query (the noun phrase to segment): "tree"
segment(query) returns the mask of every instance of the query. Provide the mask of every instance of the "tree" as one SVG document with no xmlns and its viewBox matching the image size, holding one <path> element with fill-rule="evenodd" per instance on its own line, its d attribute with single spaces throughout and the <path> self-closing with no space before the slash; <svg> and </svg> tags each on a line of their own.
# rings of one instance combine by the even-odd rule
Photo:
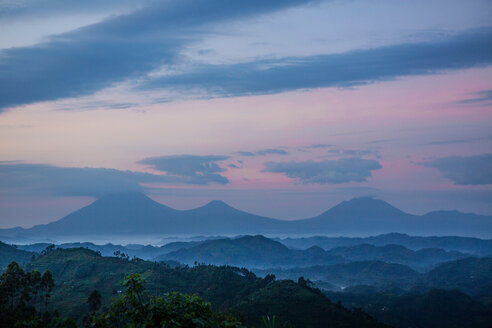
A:
<svg viewBox="0 0 492 328">
<path fill-rule="evenodd" d="M 45 327 L 52 328 L 72 328 L 76 327 L 75 322 L 69 319 L 64 319 L 53 316 L 47 312 L 41 313 L 41 304 L 37 310 L 36 305 L 38 300 L 46 309 L 50 295 L 54 286 L 54 282 L 50 271 L 46 271 L 43 275 L 38 271 L 25 272 L 16 262 L 11 262 L 4 273 L 0 277 L 0 328 L 7 327 L 17 327 L 22 328 L 26 327 L 37 328 Z M 37 296 L 42 291 L 41 297 Z"/>
<path fill-rule="evenodd" d="M 45 271 L 41 278 L 41 288 L 43 292 L 43 294 L 45 309 L 46 310 L 48 305 L 49 299 L 54 286 L 54 281 L 52 275 L 52 273 L 48 270 L 46 271 Z"/>
<path fill-rule="evenodd" d="M 53 244 L 51 244 L 47 246 L 41 253 L 41 255 L 44 255 L 51 252 L 55 249 L 55 245 Z"/>
<path fill-rule="evenodd" d="M 20 302 L 21 291 L 25 281 L 25 274 L 23 270 L 17 262 L 11 262 L 8 266 L 6 271 L 1 275 L 0 280 L 0 300 L 2 304 L 8 305 L 10 311 L 14 311 L 14 310 Z"/>
<path fill-rule="evenodd" d="M 302 276 L 301 275 L 298 279 L 298 284 L 303 287 L 311 287 L 312 283 L 309 279 L 306 279 Z"/>
<path fill-rule="evenodd" d="M 102 303 L 101 302 L 101 295 L 97 289 L 94 289 L 89 296 L 87 301 L 89 308 L 90 312 L 94 313 L 97 312 L 100 308 Z"/>
<path fill-rule="evenodd" d="M 265 283 L 267 284 L 276 280 L 276 276 L 273 274 L 267 274 L 264 278 Z"/>
<path fill-rule="evenodd" d="M 126 277 L 122 283 L 125 288 L 125 293 L 113 302 L 109 311 L 102 313 L 98 316 L 92 315 L 87 322 L 87 326 L 99 328 L 119 327 L 126 328 L 143 327 L 148 328 L 167 327 L 171 328 L 184 327 L 197 327 L 210 328 L 221 327 L 240 328 L 244 326 L 233 317 L 211 311 L 211 305 L 196 295 L 188 295 L 175 292 L 165 294 L 164 296 L 152 296 L 145 293 L 144 280 L 139 274 L 133 274 Z"/>
</svg>

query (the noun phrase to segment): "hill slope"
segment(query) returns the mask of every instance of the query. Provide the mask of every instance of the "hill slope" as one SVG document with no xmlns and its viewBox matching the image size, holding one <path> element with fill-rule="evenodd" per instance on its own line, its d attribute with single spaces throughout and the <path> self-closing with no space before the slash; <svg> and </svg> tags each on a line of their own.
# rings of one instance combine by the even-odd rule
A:
<svg viewBox="0 0 492 328">
<path fill-rule="evenodd" d="M 419 327 L 446 328 L 460 328 L 464 327 L 475 328 L 489 328 L 492 320 L 492 307 L 483 304 L 463 293 L 456 290 L 443 290 L 433 289 L 423 293 L 407 293 L 400 295 L 386 292 L 373 293 L 326 292 L 327 296 L 333 301 L 340 301 L 344 306 L 360 308 L 386 323 L 391 324 L 398 328 Z"/>
<path fill-rule="evenodd" d="M 362 244 L 354 246 L 333 248 L 327 252 L 330 255 L 343 257 L 349 261 L 355 261 L 374 260 L 402 264 L 410 266 L 414 268 L 422 268 L 444 262 L 462 258 L 469 257 L 469 254 L 466 254 L 455 251 L 447 251 L 437 248 L 425 248 L 417 251 L 411 250 L 403 246 L 392 244 L 378 247 L 368 244 Z"/>
<path fill-rule="evenodd" d="M 251 327 L 261 327 L 261 316 L 276 314 L 283 321 L 289 321 L 298 327 L 383 327 L 385 326 L 363 313 L 351 311 L 332 303 L 321 293 L 293 282 L 283 281 L 276 281 L 270 277 L 266 279 L 259 278 L 247 270 L 230 267 L 204 266 L 171 268 L 166 265 L 143 261 L 130 261 L 117 258 L 103 257 L 90 250 L 80 248 L 78 249 L 56 249 L 40 257 L 30 265 L 28 269 L 35 269 L 40 271 L 51 270 L 56 283 L 52 300 L 52 307 L 58 309 L 61 314 L 80 319 L 87 311 L 86 298 L 95 287 L 101 292 L 103 302 L 106 306 L 120 287 L 119 282 L 124 275 L 139 272 L 147 281 L 146 285 L 149 292 L 159 294 L 170 291 L 198 294 L 211 303 L 215 310 L 246 315 L 246 324 Z"/>
<path fill-rule="evenodd" d="M 28 262 L 34 254 L 34 253 L 18 249 L 15 247 L 4 243 L 0 241 L 0 272 L 8 266 L 8 264 L 14 261 L 21 264 Z"/>
<path fill-rule="evenodd" d="M 254 236 L 246 236 L 235 239 L 221 239 L 206 241 L 196 246 L 188 248 L 184 248 L 158 257 L 161 260 L 175 260 L 185 264 L 202 263 L 224 265 L 222 264 L 252 267 L 261 267 L 305 265 L 339 263 L 346 262 L 341 256 L 331 255 L 319 248 L 311 248 L 307 250 L 292 250 L 280 243 L 272 240 L 260 235 Z"/>
</svg>

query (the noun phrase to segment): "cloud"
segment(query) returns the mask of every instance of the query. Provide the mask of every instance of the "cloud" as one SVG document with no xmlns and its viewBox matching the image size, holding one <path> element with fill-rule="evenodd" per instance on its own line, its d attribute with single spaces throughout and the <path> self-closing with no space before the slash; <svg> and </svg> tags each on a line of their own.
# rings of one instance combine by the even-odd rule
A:
<svg viewBox="0 0 492 328">
<path fill-rule="evenodd" d="M 38 17 L 41 15 L 52 15 L 61 14 L 65 15 L 70 14 L 75 14 L 95 12 L 99 12 L 110 9 L 130 9 L 151 2 L 148 0 L 143 0 L 137 1 L 131 0 L 88 0 L 84 1 L 72 0 L 20 0 L 16 1 L 0 1 L 0 19 L 5 20 L 12 19 L 24 16 L 35 15 Z"/>
<path fill-rule="evenodd" d="M 225 65 L 197 65 L 188 73 L 169 75 L 149 80 L 141 86 L 142 89 L 169 88 L 186 93 L 192 90 L 204 90 L 210 93 L 211 97 L 236 96 L 277 93 L 291 90 L 327 87 L 343 87 L 366 84 L 378 81 L 391 80 L 402 76 L 432 74 L 447 70 L 468 68 L 480 65 L 488 65 L 492 63 L 492 28 L 486 28 L 467 32 L 435 41 L 388 46 L 365 50 L 360 50 L 337 54 L 321 55 L 306 57 L 294 57 Z"/>
<path fill-rule="evenodd" d="M 315 144 L 311 145 L 304 147 L 306 149 L 321 149 L 334 147 L 336 145 L 330 144 Z"/>
<path fill-rule="evenodd" d="M 306 0 L 293 0 L 271 1 L 249 0 L 232 1 L 220 0 L 201 1 L 185 0 L 154 2 L 148 6 L 124 15 L 113 16 L 101 22 L 50 38 L 45 42 L 33 46 L 7 49 L 0 52 L 0 109 L 36 102 L 87 95 L 120 82 L 143 77 L 150 72 L 165 65 L 174 65 L 182 50 L 190 43 L 198 40 L 206 34 L 207 26 L 226 21 L 264 14 L 310 2 Z M 60 8 L 64 7 L 63 2 L 56 2 Z"/>
<path fill-rule="evenodd" d="M 256 156 L 256 154 L 252 152 L 244 151 L 240 151 L 238 152 L 235 153 L 241 156 L 250 157 Z"/>
<path fill-rule="evenodd" d="M 44 194 L 64 196 L 86 196 L 99 197 L 106 194 L 129 191 L 143 191 L 142 183 L 151 183 L 174 182 L 167 177 L 163 176 L 139 172 L 118 170 L 105 168 L 93 168 L 63 167 L 41 164 L 27 164 L 15 162 L 2 162 L 0 165 L 0 190 L 7 192 L 19 192 L 27 194 Z"/>
<path fill-rule="evenodd" d="M 153 157 L 144 159 L 137 163 L 147 165 L 158 171 L 165 172 L 167 177 L 175 179 L 187 184 L 206 185 L 213 183 L 226 184 L 230 181 L 225 177 L 219 174 L 226 171 L 226 169 L 219 166 L 219 162 L 229 159 L 229 156 L 207 155 L 209 156 L 186 155 L 174 155 L 170 156 Z"/>
<path fill-rule="evenodd" d="M 421 163 L 424 166 L 438 169 L 446 178 L 451 180 L 455 185 L 481 185 L 492 184 L 492 154 L 480 154 L 482 155 L 466 156 L 454 156 L 438 158 Z"/>
<path fill-rule="evenodd" d="M 280 149 L 264 149 L 256 152 L 256 154 L 261 156 L 270 155 L 287 155 L 288 153 L 287 151 Z"/>
<path fill-rule="evenodd" d="M 312 161 L 298 162 L 293 161 L 289 162 L 266 162 L 264 172 L 282 173 L 291 178 L 296 179 L 305 184 L 313 183 L 326 184 L 338 184 L 350 182 L 365 182 L 371 175 L 371 171 L 383 168 L 378 161 L 353 157 L 355 158 L 349 158 L 332 160 L 328 160 L 316 162 Z"/>
<path fill-rule="evenodd" d="M 464 104 L 474 104 L 487 106 L 492 105 L 492 90 L 481 90 L 483 91 L 476 92 L 472 94 L 474 96 L 471 98 L 469 98 L 458 101 L 455 103 Z"/>
<path fill-rule="evenodd" d="M 239 155 L 247 157 L 259 156 L 276 155 L 286 155 L 290 154 L 285 150 L 281 149 L 277 149 L 269 148 L 268 149 L 264 149 L 253 152 L 245 151 L 239 151 L 235 153 Z"/>
<path fill-rule="evenodd" d="M 374 140 L 366 143 L 370 144 L 374 144 L 387 143 L 392 142 L 397 140 L 399 140 L 394 138 L 391 138 L 387 139 L 382 139 Z"/>
<path fill-rule="evenodd" d="M 372 155 L 376 156 L 378 155 L 378 151 L 369 149 L 347 149 L 339 148 L 337 149 L 332 149 L 328 150 L 328 153 L 335 155 L 348 156 L 365 156 Z"/>
<path fill-rule="evenodd" d="M 482 140 L 486 140 L 486 138 L 465 138 L 461 139 L 453 139 L 449 140 L 435 141 L 427 143 L 429 145 L 440 145 L 455 144 L 468 143 Z"/>
<path fill-rule="evenodd" d="M 301 152 L 310 153 L 311 151 L 312 150 L 323 149 L 335 147 L 335 145 L 331 144 L 311 144 L 313 145 L 304 146 L 297 148 L 297 151 Z"/>
</svg>

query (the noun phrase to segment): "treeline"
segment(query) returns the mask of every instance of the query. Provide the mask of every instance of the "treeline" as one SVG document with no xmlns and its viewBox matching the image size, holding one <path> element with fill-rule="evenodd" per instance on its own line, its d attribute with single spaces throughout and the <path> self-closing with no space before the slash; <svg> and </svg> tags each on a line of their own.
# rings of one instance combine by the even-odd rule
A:
<svg viewBox="0 0 492 328">
<path fill-rule="evenodd" d="M 261 278 L 246 269 L 228 266 L 199 265 L 193 266 L 171 266 L 167 264 L 117 257 L 104 257 L 93 251 L 80 249 L 51 249 L 24 266 L 25 275 L 35 271 L 44 272 L 48 270 L 52 273 L 55 285 L 50 295 L 48 304 L 37 304 L 28 312 L 21 307 L 13 309 L 14 314 L 4 326 L 37 327 L 72 327 L 74 322 L 60 317 L 72 318 L 78 326 L 103 327 L 125 327 L 122 322 L 141 322 L 136 327 L 161 327 L 164 321 L 167 327 L 179 327 L 169 320 L 181 320 L 183 327 L 263 327 L 267 324 L 285 327 L 343 327 L 376 328 L 386 326 L 362 311 L 348 309 L 333 303 L 306 279 L 295 281 L 278 280 L 272 275 Z M 7 306 L 2 306 L 1 311 L 9 311 Z M 9 269 L 5 274 L 10 275 Z"/>
<path fill-rule="evenodd" d="M 144 280 L 139 274 L 128 275 L 121 283 L 125 290 L 111 305 L 108 309 L 101 310 L 101 295 L 97 290 L 93 290 L 90 294 L 87 301 L 87 313 L 83 319 L 83 326 L 97 328 L 131 328 L 142 327 L 149 328 L 208 327 L 241 328 L 245 327 L 242 323 L 232 316 L 219 313 L 212 311 L 210 303 L 195 295 L 188 295 L 175 292 L 167 293 L 163 296 L 154 296 L 145 291 Z M 72 328 L 77 327 L 75 320 L 60 317 L 56 311 L 52 313 L 46 310 L 54 286 L 54 282 L 50 271 L 46 271 L 42 274 L 38 271 L 24 271 L 16 262 L 12 262 L 0 277 L 0 327 L 33 328 Z"/>
<path fill-rule="evenodd" d="M 74 320 L 59 318 L 56 313 L 53 314 L 47 311 L 49 301 L 54 285 L 54 281 L 50 271 L 46 271 L 42 274 L 38 271 L 24 271 L 17 262 L 13 262 L 8 265 L 7 269 L 0 277 L 0 327 L 18 327 L 16 328 L 30 327 L 34 328 L 39 327 L 76 327 Z"/>
</svg>

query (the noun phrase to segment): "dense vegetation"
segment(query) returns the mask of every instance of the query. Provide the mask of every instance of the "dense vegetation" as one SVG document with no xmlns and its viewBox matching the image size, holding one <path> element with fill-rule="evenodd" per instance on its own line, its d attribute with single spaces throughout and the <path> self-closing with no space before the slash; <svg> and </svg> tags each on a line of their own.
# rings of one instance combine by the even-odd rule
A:
<svg viewBox="0 0 492 328">
<path fill-rule="evenodd" d="M 271 275 L 261 278 L 256 277 L 253 273 L 245 269 L 227 266 L 197 265 L 192 267 L 184 266 L 172 267 L 168 264 L 151 262 L 135 259 L 131 260 L 126 257 L 103 257 L 98 253 L 85 249 L 77 249 L 53 249 L 43 254 L 26 266 L 28 270 L 51 270 L 56 284 L 47 310 L 57 310 L 61 316 L 73 318 L 80 324 L 88 311 L 87 299 L 93 290 L 97 289 L 101 295 L 101 303 L 103 311 L 113 311 L 112 302 L 122 295 L 126 295 L 119 282 L 127 275 L 136 273 L 146 280 L 145 292 L 158 297 L 173 292 L 198 295 L 211 304 L 211 310 L 222 313 L 229 313 L 240 319 L 247 327 L 263 327 L 262 317 L 276 315 L 279 319 L 280 324 L 288 323 L 298 327 L 383 327 L 384 325 L 359 310 L 349 310 L 333 303 L 317 289 L 312 288 L 306 280 L 302 279 L 298 282 L 288 281 L 278 281 Z M 158 304 L 177 301 L 164 298 L 149 298 L 148 307 L 154 307 Z"/>
<path fill-rule="evenodd" d="M 432 289 L 426 292 L 418 292 L 400 293 L 393 291 L 386 291 L 378 292 L 370 288 L 361 287 L 353 288 L 347 292 L 327 292 L 327 296 L 334 301 L 340 301 L 344 306 L 361 308 L 382 321 L 404 328 L 409 327 L 422 328 L 426 327 L 441 328 L 460 328 L 464 327 L 489 328 L 492 324 L 492 307 L 483 302 L 456 290 Z"/>
<path fill-rule="evenodd" d="M 471 295 L 487 292 L 492 297 L 492 258 L 476 258 L 472 257 L 444 263 L 425 273 L 419 273 L 403 265 L 378 261 L 364 261 L 325 266 L 300 267 L 288 269 L 276 269 L 254 270 L 259 276 L 272 273 L 283 279 L 292 279 L 301 275 L 306 276 L 315 281 L 320 286 L 333 286 L 327 289 L 338 290 L 342 287 L 362 284 L 375 286 L 380 289 L 395 287 L 404 290 L 416 289 L 421 290 L 428 290 L 434 288 L 457 289 Z"/>
<path fill-rule="evenodd" d="M 95 290 L 90 294 L 88 301 L 92 313 L 84 319 L 86 327 L 104 328 L 119 327 L 126 328 L 141 327 L 150 328 L 171 327 L 196 327 L 211 328 L 218 327 L 239 328 L 244 327 L 241 322 L 229 315 L 213 312 L 209 303 L 205 302 L 198 296 L 181 294 L 176 292 L 167 293 L 163 296 L 155 296 L 145 292 L 143 278 L 138 274 L 133 274 L 126 277 L 122 283 L 126 290 L 111 304 L 111 309 L 96 313 L 100 306 L 100 294 Z"/>
<path fill-rule="evenodd" d="M 54 286 L 54 282 L 50 271 L 46 271 L 42 274 L 38 271 L 34 270 L 29 272 L 24 271 L 16 262 L 11 262 L 4 273 L 0 277 L 0 327 L 16 327 L 20 328 L 25 327 L 51 327 L 56 328 L 71 327 L 75 327 L 75 323 L 73 320 L 60 318 L 56 315 L 52 315 L 47 309 L 51 294 Z"/>
<path fill-rule="evenodd" d="M 10 262 L 14 261 L 20 263 L 25 263 L 29 261 L 35 253 L 17 249 L 16 247 L 7 244 L 0 241 L 0 271 L 5 269 Z"/>
<path fill-rule="evenodd" d="M 121 326 L 121 322 L 144 321 L 147 327 L 158 326 L 164 322 L 169 326 L 169 311 L 175 311 L 174 316 L 187 327 L 191 317 L 209 327 L 231 326 L 264 327 L 273 325 L 291 327 L 383 327 L 382 322 L 399 327 L 489 327 L 492 323 L 492 259 L 470 257 L 442 263 L 425 272 L 418 272 L 404 265 L 375 260 L 302 267 L 254 269 L 254 273 L 244 268 L 210 265 L 195 263 L 192 267 L 175 261 L 155 262 L 141 260 L 121 251 L 114 245 L 104 245 L 105 252 L 113 251 L 113 256 L 103 257 L 100 252 L 82 248 L 57 248 L 52 244 L 39 253 L 38 245 L 31 246 L 37 253 L 27 252 L 4 243 L 0 249 L 0 258 L 21 260 L 24 265 L 10 264 L 2 277 L 2 295 L 17 295 L 14 302 L 12 296 L 3 296 L 2 323 L 6 320 L 11 324 L 20 320 L 17 327 L 71 327 L 76 323 L 80 326 L 106 327 Z M 254 258 L 254 254 L 264 254 L 255 261 L 268 261 L 278 253 L 277 264 L 304 257 L 308 259 L 323 258 L 328 252 L 318 247 L 301 251 L 288 249 L 284 245 L 261 236 L 248 236 L 240 238 L 173 244 L 168 248 L 175 253 L 189 256 L 190 263 L 194 253 L 238 263 Z M 416 259 L 415 256 L 452 257 L 457 254 L 438 250 L 410 251 L 404 247 L 390 246 L 379 247 L 360 245 L 333 249 L 333 256 L 356 259 L 367 257 L 389 256 L 395 259 Z M 56 282 L 53 288 L 43 289 L 40 284 L 41 271 Z M 139 300 L 139 315 L 134 317 L 135 299 Z M 134 244 L 125 249 L 142 249 Z M 156 247 L 148 246 L 147 250 L 154 251 Z M 15 288 L 11 281 L 20 281 Z M 313 286 L 325 289 L 323 293 Z"/>
<path fill-rule="evenodd" d="M 307 266 L 337 264 L 359 261 L 381 261 L 410 266 L 413 270 L 424 271 L 440 263 L 472 256 L 470 254 L 454 251 L 448 251 L 438 248 L 425 248 L 417 250 L 409 249 L 403 246 L 391 244 L 380 246 L 365 244 L 341 247 L 325 250 L 318 246 L 312 246 L 306 249 L 290 249 L 278 241 L 259 235 L 254 236 L 244 236 L 236 238 L 217 238 L 208 240 L 170 243 L 163 246 L 137 245 L 129 245 L 125 246 L 109 244 L 103 245 L 97 245 L 90 243 L 67 243 L 56 246 L 60 248 L 72 248 L 83 247 L 97 251 L 106 256 L 111 256 L 116 252 L 149 260 L 174 260 L 191 265 L 196 261 L 203 263 L 221 265 L 226 264 L 244 266 L 251 268 L 261 268 Z M 40 252 L 50 244 L 44 243 L 29 245 L 18 245 L 19 249 L 34 252 Z"/>
</svg>

